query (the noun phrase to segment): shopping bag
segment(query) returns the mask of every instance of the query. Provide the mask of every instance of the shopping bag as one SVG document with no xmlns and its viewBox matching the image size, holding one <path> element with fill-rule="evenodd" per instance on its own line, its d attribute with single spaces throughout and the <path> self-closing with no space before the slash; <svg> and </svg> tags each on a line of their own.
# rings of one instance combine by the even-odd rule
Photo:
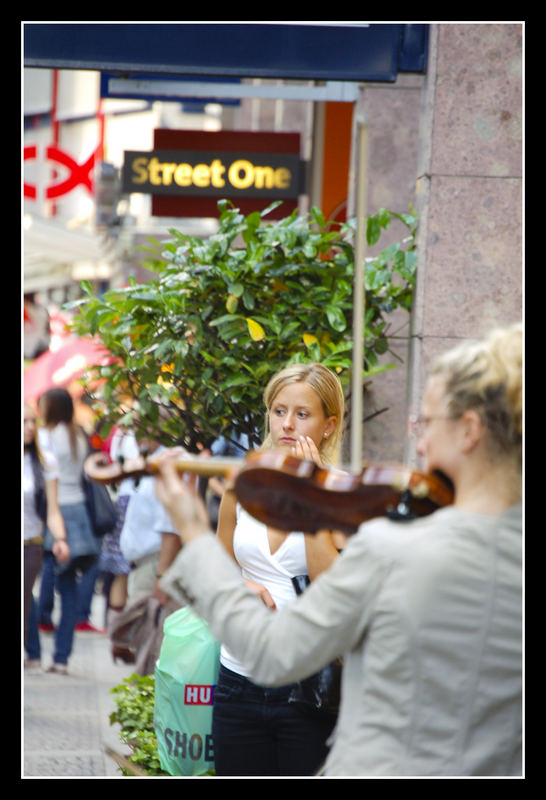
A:
<svg viewBox="0 0 546 800">
<path fill-rule="evenodd" d="M 173 776 L 189 776 L 202 775 L 214 769 L 214 755 L 212 737 L 212 714 L 215 688 L 218 676 L 220 648 L 205 622 L 188 606 L 169 614 L 164 623 L 164 636 L 155 670 L 155 690 L 154 723 L 161 768 Z"/>
</svg>

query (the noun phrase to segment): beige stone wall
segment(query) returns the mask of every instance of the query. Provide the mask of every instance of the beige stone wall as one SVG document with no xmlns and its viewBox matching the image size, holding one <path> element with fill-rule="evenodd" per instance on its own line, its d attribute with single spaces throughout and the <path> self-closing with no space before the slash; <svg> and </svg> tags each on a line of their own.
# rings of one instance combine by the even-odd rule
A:
<svg viewBox="0 0 546 800">
<path fill-rule="evenodd" d="M 365 120 L 368 144 L 367 190 L 366 211 L 369 216 L 383 207 L 398 213 L 408 213 L 410 204 L 416 205 L 416 179 L 418 172 L 422 101 L 425 78 L 420 75 L 401 75 L 394 84 L 364 84 L 361 89 L 355 116 Z M 401 461 L 404 456 L 407 426 L 406 388 L 409 360 L 410 314 L 400 311 L 392 315 L 389 332 L 396 357 L 388 353 L 380 359 L 383 364 L 396 363 L 397 367 L 375 376 L 366 382 L 363 413 L 365 421 L 363 432 L 363 459 L 370 461 Z M 365 254 L 371 256 L 389 244 L 406 236 L 408 230 L 401 224 L 394 221 L 375 247 Z M 344 449 L 345 461 L 351 457 L 347 441 Z M 351 181 L 353 190 L 357 175 L 354 170 Z"/>
<path fill-rule="evenodd" d="M 515 24 L 442 24 L 432 26 L 420 141 L 421 149 L 417 188 L 421 227 L 419 243 L 419 273 L 410 352 L 408 411 L 419 410 L 429 362 L 439 353 L 462 339 L 482 336 L 493 327 L 520 320 L 522 316 L 522 26 Z M 415 442 L 410 440 L 406 452 L 410 459 L 414 457 Z"/>
<path fill-rule="evenodd" d="M 427 76 L 401 76 L 393 86 L 363 85 L 359 106 L 367 119 L 369 141 L 368 214 L 382 206 L 405 212 L 409 200 L 417 205 L 420 221 L 418 283 L 411 324 L 402 316 L 393 325 L 399 337 L 396 349 L 404 359 L 404 365 L 376 377 L 365 396 L 367 414 L 387 406 L 389 410 L 364 426 L 364 458 L 371 460 L 406 460 L 415 464 L 415 442 L 408 436 L 407 415 L 418 412 L 428 367 L 433 357 L 460 339 L 482 335 L 492 327 L 522 319 L 522 25 L 512 24 L 431 24 Z"/>
</svg>

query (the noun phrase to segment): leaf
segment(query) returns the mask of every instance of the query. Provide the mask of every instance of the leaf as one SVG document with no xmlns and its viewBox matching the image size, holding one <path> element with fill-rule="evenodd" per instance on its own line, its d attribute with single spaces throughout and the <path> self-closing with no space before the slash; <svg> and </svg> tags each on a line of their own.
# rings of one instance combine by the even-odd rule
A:
<svg viewBox="0 0 546 800">
<path fill-rule="evenodd" d="M 388 351 L 388 342 L 385 337 L 381 337 L 375 340 L 374 346 L 377 353 L 381 355 Z"/>
<path fill-rule="evenodd" d="M 238 297 L 233 294 L 229 294 L 226 303 L 226 309 L 232 314 L 236 312 L 238 304 Z"/>
<path fill-rule="evenodd" d="M 308 259 L 312 259 L 316 257 L 318 252 L 316 247 L 310 242 L 306 242 L 303 249 L 304 254 Z"/>
<path fill-rule="evenodd" d="M 260 212 L 261 217 L 264 217 L 279 206 L 281 205 L 282 201 L 277 200 L 277 201 L 272 202 L 267 208 Z"/>
<path fill-rule="evenodd" d="M 300 322 L 296 320 L 292 320 L 283 326 L 279 334 L 281 339 L 287 339 L 291 337 L 295 332 L 301 328 Z"/>
<path fill-rule="evenodd" d="M 254 341 L 260 341 L 264 339 L 266 335 L 264 330 L 260 324 L 251 318 L 246 318 L 247 323 L 249 331 L 251 336 Z"/>
<path fill-rule="evenodd" d="M 375 217 L 369 217 L 367 221 L 366 236 L 367 241 L 368 245 L 372 246 L 379 240 L 381 229 L 379 222 Z"/>
<path fill-rule="evenodd" d="M 245 308 L 251 311 L 255 308 L 255 299 L 254 294 L 249 291 L 246 288 L 243 293 L 243 301 Z"/>
<path fill-rule="evenodd" d="M 243 385 L 247 384 L 249 381 L 249 377 L 246 375 L 239 375 L 230 376 L 222 383 L 220 388 L 223 390 L 225 389 Z"/>
<path fill-rule="evenodd" d="M 347 322 L 345 316 L 340 308 L 336 307 L 330 307 L 325 310 L 330 324 L 333 329 L 339 332 L 344 331 L 347 327 Z"/>
<path fill-rule="evenodd" d="M 210 321 L 209 325 L 212 327 L 222 325 L 228 322 L 232 322 L 240 318 L 237 315 L 227 314 L 214 319 Z"/>
<path fill-rule="evenodd" d="M 228 292 L 238 298 L 242 295 L 245 289 L 244 285 L 242 283 L 239 282 L 228 285 Z"/>
<path fill-rule="evenodd" d="M 321 210 L 314 206 L 312 206 L 311 211 L 311 215 L 314 220 L 321 228 L 325 227 L 325 219 L 323 214 Z"/>
</svg>

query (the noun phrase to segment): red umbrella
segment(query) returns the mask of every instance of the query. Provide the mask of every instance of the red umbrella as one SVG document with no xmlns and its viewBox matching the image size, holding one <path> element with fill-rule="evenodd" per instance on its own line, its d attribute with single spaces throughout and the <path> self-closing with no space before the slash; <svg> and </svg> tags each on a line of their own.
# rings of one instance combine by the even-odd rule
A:
<svg viewBox="0 0 546 800">
<path fill-rule="evenodd" d="M 92 339 L 77 338 L 70 341 L 56 351 L 49 350 L 41 354 L 24 372 L 24 402 L 35 400 L 45 391 L 54 387 L 65 387 L 82 376 L 89 367 L 97 365 L 105 365 L 113 362 L 114 358 L 100 340 Z"/>
</svg>

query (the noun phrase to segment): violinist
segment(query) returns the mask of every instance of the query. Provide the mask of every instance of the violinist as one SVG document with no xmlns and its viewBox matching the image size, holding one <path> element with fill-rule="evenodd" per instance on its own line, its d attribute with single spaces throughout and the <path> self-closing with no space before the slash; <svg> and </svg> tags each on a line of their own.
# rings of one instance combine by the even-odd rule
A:
<svg viewBox="0 0 546 800">
<path fill-rule="evenodd" d="M 208 529 L 204 508 L 179 479 L 168 457 L 161 463 L 157 489 L 185 545 L 164 580 L 167 590 L 187 599 L 258 684 L 273 686 L 300 679 L 341 653 L 344 657 L 341 709 L 326 763 L 320 774 L 327 776 L 517 776 L 522 774 L 521 717 L 521 584 L 522 330 L 520 324 L 496 332 L 478 342 L 465 342 L 439 359 L 433 367 L 423 400 L 418 449 L 429 471 L 440 470 L 454 483 L 454 503 L 422 518 L 401 522 L 381 517 L 367 522 L 350 538 L 341 556 L 295 601 L 273 614 L 247 589 L 235 564 Z"/>
<path fill-rule="evenodd" d="M 327 752 L 326 741 L 336 720 L 323 715 L 305 716 L 289 701 L 294 686 L 287 685 L 269 689 L 255 685 L 237 655 L 222 645 L 220 670 L 213 709 L 213 736 L 216 774 L 221 776 L 312 775 L 324 761 Z M 239 505 L 232 491 L 224 492 L 219 513 L 217 537 L 240 569 L 247 585 L 273 613 L 296 598 L 292 577 L 304 575 L 313 580 L 337 558 L 338 553 L 330 532 L 326 530 L 310 536 L 298 531 L 288 533 L 258 522 Z M 315 363 L 290 365 L 275 375 L 266 387 L 264 398 L 266 409 L 266 436 L 263 447 L 277 449 L 322 464 L 332 463 L 336 459 L 340 443 L 344 406 L 343 392 L 338 377 L 324 366 Z M 265 708 L 270 715 L 267 720 L 263 716 Z"/>
</svg>

